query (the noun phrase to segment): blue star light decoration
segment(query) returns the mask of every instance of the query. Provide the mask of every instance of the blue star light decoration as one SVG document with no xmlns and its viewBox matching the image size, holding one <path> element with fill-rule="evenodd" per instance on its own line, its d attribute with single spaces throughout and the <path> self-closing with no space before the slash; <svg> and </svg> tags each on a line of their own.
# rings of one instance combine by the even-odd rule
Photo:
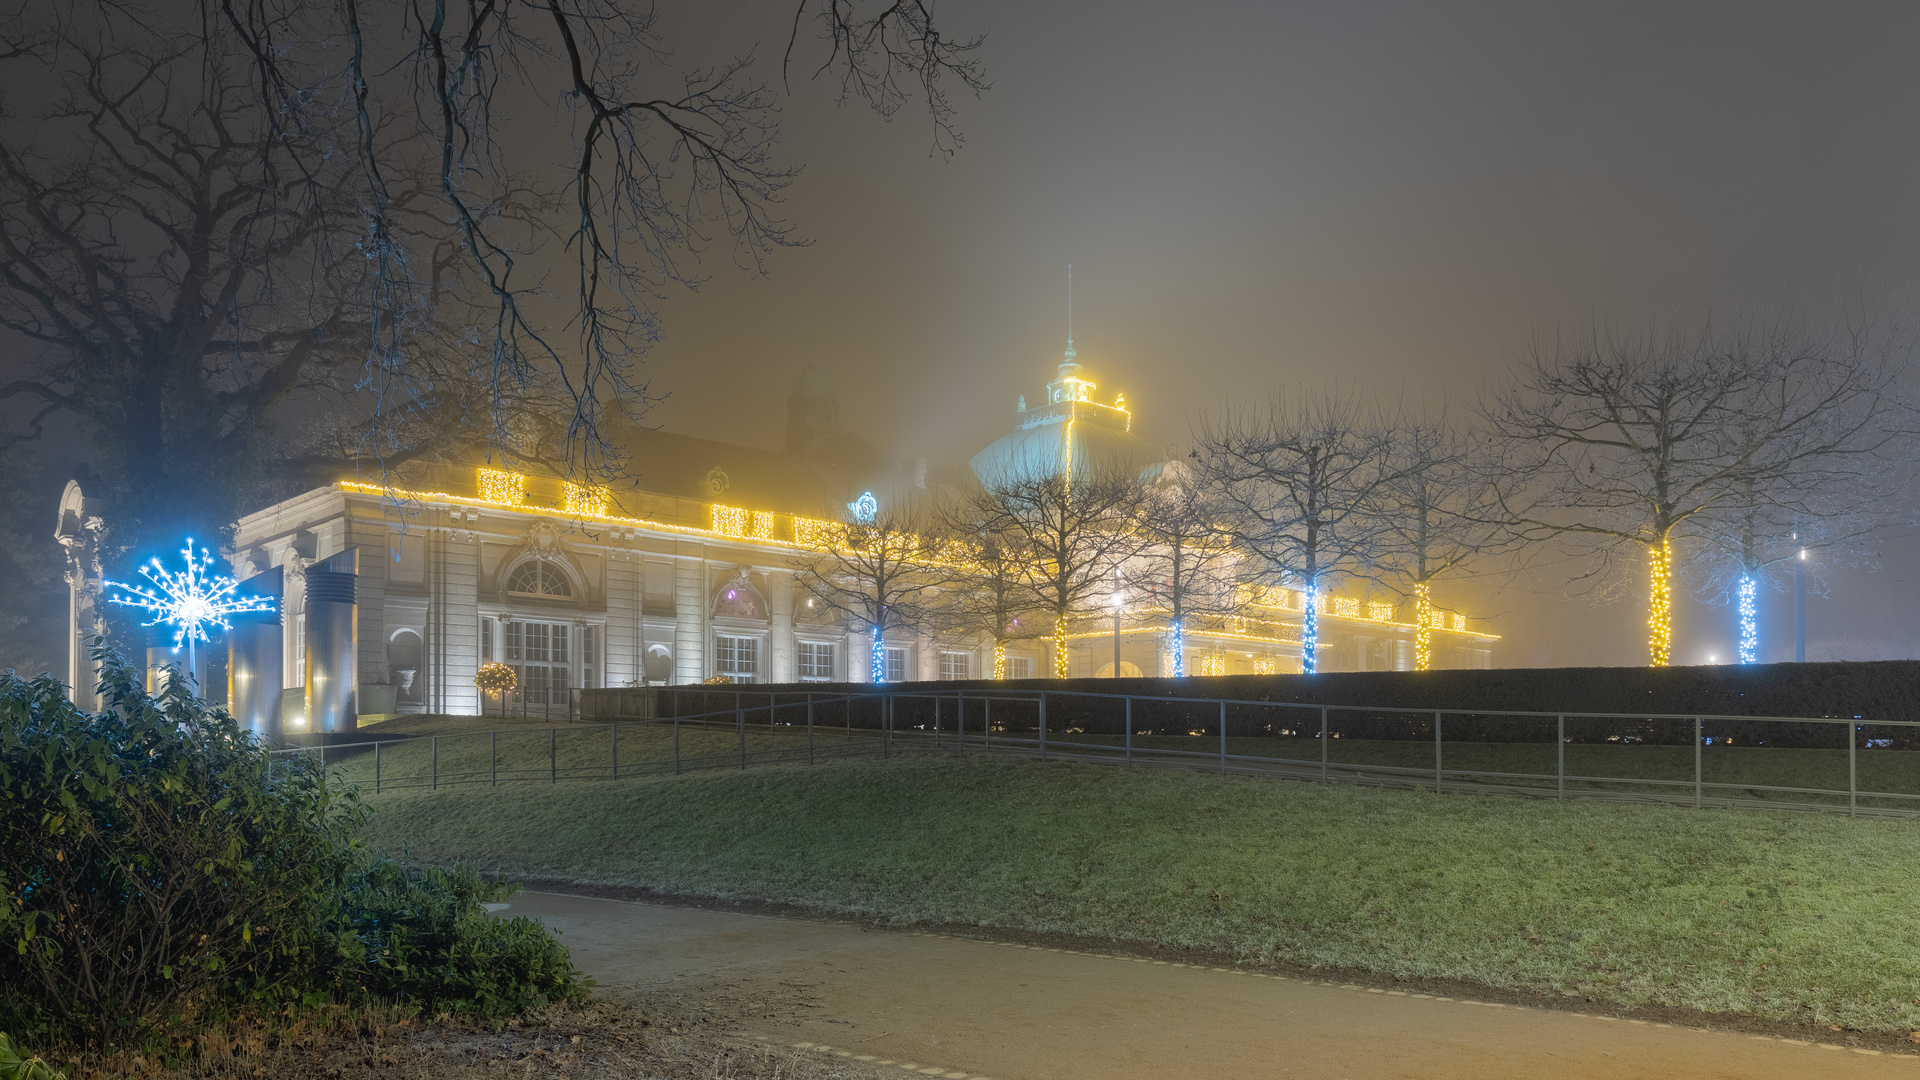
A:
<svg viewBox="0 0 1920 1080">
<path fill-rule="evenodd" d="M 107 581 L 102 585 L 124 591 L 108 598 L 111 603 L 140 608 L 154 616 L 141 626 L 165 624 L 176 629 L 174 648 L 210 640 L 206 628 L 212 626 L 231 631 L 230 615 L 275 610 L 273 597 L 234 594 L 239 582 L 211 572 L 213 553 L 202 548 L 196 555 L 193 539 L 188 538 L 182 552 L 187 565 L 183 572 L 168 571 L 157 556 L 139 570 L 152 587 Z"/>
</svg>

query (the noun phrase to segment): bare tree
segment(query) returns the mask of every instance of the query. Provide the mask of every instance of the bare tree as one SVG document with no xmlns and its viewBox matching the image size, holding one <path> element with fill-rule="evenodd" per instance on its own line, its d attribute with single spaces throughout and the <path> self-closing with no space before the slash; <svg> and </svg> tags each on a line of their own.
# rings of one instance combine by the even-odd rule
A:
<svg viewBox="0 0 1920 1080">
<path fill-rule="evenodd" d="M 1649 651 L 1653 666 L 1670 663 L 1676 545 L 1715 541 L 1743 523 L 1819 517 L 1833 513 L 1827 501 L 1836 489 L 1906 460 L 1908 449 L 1906 409 L 1896 399 L 1893 372 L 1881 354 L 1825 345 L 1792 328 L 1764 327 L 1723 334 L 1709 327 L 1696 332 L 1611 333 L 1597 329 L 1582 339 L 1540 343 L 1483 412 L 1507 454 L 1509 477 L 1524 482 L 1503 496 L 1509 518 L 1528 539 L 1556 539 L 1591 562 L 1574 581 L 1607 587 L 1620 556 L 1628 552 L 1647 560 Z"/>
<path fill-rule="evenodd" d="M 1376 489 L 1368 511 L 1376 517 L 1380 545 L 1375 556 L 1380 577 L 1413 596 L 1415 623 L 1415 670 L 1429 670 L 1432 664 L 1432 631 L 1435 622 L 1431 588 L 1435 580 L 1481 558 L 1507 550 L 1516 542 L 1501 518 L 1498 491 L 1489 474 L 1477 438 L 1455 426 L 1443 412 L 1435 417 L 1405 417 L 1390 424 L 1387 473 Z"/>
<path fill-rule="evenodd" d="M 929 627 L 934 623 L 933 611 L 944 587 L 954 583 L 957 572 L 948 545 L 940 539 L 934 519 L 920 504 L 904 500 L 875 511 L 870 518 L 834 525 L 816 538 L 817 552 L 793 560 L 796 582 L 827 609 L 870 635 L 870 678 L 874 683 L 886 682 L 884 637 L 892 629 Z"/>
<path fill-rule="evenodd" d="M 1226 508 L 1185 462 L 1175 460 L 1165 463 L 1146 488 L 1137 526 L 1141 543 L 1129 569 L 1150 603 L 1167 611 L 1170 635 L 1170 672 L 1175 677 L 1185 677 L 1184 635 L 1190 618 L 1231 616 L 1244 609 L 1243 591 L 1236 587 L 1240 561 L 1232 547 L 1230 533 L 1225 526 Z"/>
<path fill-rule="evenodd" d="M 1142 496 L 1141 486 L 1131 473 L 1093 470 L 1070 476 L 1037 469 L 975 489 L 963 497 L 962 511 L 980 532 L 1003 538 L 1024 558 L 1022 572 L 1035 608 L 1049 617 L 1054 641 L 1054 678 L 1067 678 L 1069 620 L 1093 610 L 1116 590 L 1115 575 L 1139 545 L 1133 526 Z"/>
<path fill-rule="evenodd" d="M 943 589 L 934 613 L 941 628 L 965 636 L 983 637 L 993 642 L 993 679 L 1006 678 L 1006 649 L 1010 642 L 1040 637 L 1048 630 L 1044 617 L 1036 617 L 1038 605 L 1029 581 L 1033 558 L 1022 534 L 984 528 L 965 514 L 965 503 L 943 508 L 941 529 L 950 539 L 950 550 L 956 569 L 950 588 Z"/>
<path fill-rule="evenodd" d="M 659 334 L 658 303 L 671 285 L 697 286 L 709 248 L 759 272 L 773 248 L 804 242 L 774 211 L 794 170 L 773 160 L 778 100 L 750 51 L 724 64 L 681 71 L 659 33 L 654 9 L 617 0 L 327 5 L 275 0 L 145 6 L 137 0 L 80 0 L 79 4 L 29 5 L 0 31 L 0 323 L 42 346 L 27 372 L 0 387 L 28 439 L 56 414 L 74 415 L 97 444 L 130 521 L 183 515 L 201 529 L 231 521 L 236 494 L 272 470 L 338 471 L 341 449 L 381 471 L 451 440 L 518 458 L 531 452 L 519 437 L 527 412 L 556 410 L 560 436 L 538 454 L 601 480 L 621 470 L 611 426 L 636 418 L 650 398 L 636 366 Z M 794 18 L 785 58 L 890 116 L 913 96 L 925 99 L 941 150 L 957 143 L 945 86 L 985 87 L 967 41 L 947 36 L 928 1 L 789 0 Z M 354 413 L 364 427 L 356 440 L 337 422 L 289 455 L 277 426 L 294 410 Z"/>
<path fill-rule="evenodd" d="M 1302 671 L 1317 672 L 1318 616 L 1326 589 L 1338 576 L 1371 574 L 1388 546 L 1385 526 L 1369 509 L 1391 472 L 1389 443 L 1375 410 L 1354 398 L 1332 391 L 1289 399 L 1276 393 L 1265 408 L 1232 409 L 1217 419 L 1203 417 L 1196 439 L 1201 471 L 1227 512 L 1222 521 L 1237 543 L 1256 560 L 1256 575 L 1266 583 L 1296 587 L 1303 592 Z"/>
</svg>

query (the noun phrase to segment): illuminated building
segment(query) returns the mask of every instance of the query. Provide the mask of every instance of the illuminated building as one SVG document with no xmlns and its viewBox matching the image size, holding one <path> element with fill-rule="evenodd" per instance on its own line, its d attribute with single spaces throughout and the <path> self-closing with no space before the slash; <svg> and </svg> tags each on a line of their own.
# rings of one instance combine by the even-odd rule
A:
<svg viewBox="0 0 1920 1080">
<path fill-rule="evenodd" d="M 784 448 L 775 451 L 638 428 L 622 434 L 634 479 L 602 488 L 497 462 L 403 467 L 390 488 L 345 479 L 264 508 L 239 520 L 227 558 L 237 578 L 273 573 L 281 583 L 283 712 L 298 714 L 306 697 L 309 574 L 332 574 L 355 612 L 354 660 L 359 714 L 480 711 L 475 675 L 486 662 L 506 663 L 517 675 L 508 709 L 564 704 L 569 688 L 698 683 L 722 674 L 743 682 L 849 682 L 1047 676 L 1060 658 L 1073 677 L 1113 673 L 1112 612 L 1068 619 L 1040 637 L 1002 642 L 899 628 L 873 641 L 871 627 L 832 617 L 797 585 L 794 559 L 837 543 L 847 518 L 886 508 L 899 493 L 957 491 L 962 476 L 918 461 L 894 462 L 838 423 L 838 405 L 810 373 L 794 384 Z M 1411 669 L 1418 627 L 1387 597 L 1352 595 L 1337 583 L 1313 604 L 1285 582 L 1253 590 L 1248 609 L 1231 619 L 1192 613 L 1176 627 L 1150 583 L 1130 582 L 1121 619 L 1122 674 L 1297 671 L 1307 610 L 1317 623 L 1322 671 Z M 1149 468 L 1159 456 L 1132 431 L 1132 414 L 1117 396 L 1096 401 L 1099 389 L 1069 354 L 1038 408 L 1016 412 L 1014 431 L 972 457 L 975 473 L 1037 465 L 1074 474 L 1121 462 Z M 1436 612 L 1429 630 L 1436 667 L 1488 667 L 1493 637 Z M 64 511 L 62 530 L 76 552 L 85 547 L 82 514 Z"/>
</svg>

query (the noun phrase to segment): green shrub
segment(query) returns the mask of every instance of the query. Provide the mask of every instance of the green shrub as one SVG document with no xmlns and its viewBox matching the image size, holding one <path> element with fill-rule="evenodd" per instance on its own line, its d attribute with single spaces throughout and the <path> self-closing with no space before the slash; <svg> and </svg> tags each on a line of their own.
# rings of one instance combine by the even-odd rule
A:
<svg viewBox="0 0 1920 1080">
<path fill-rule="evenodd" d="M 0 673 L 0 1023 L 17 1034 L 50 1036 L 84 1043 L 113 1042 L 198 1013 L 217 994 L 272 994 L 306 965 L 317 898 L 334 892 L 355 860 L 353 838 L 364 816 L 355 799 L 329 787 L 322 770 L 302 760 L 273 760 L 229 716 L 176 687 L 152 698 L 141 689 L 139 671 L 102 649 L 104 713 L 88 714 L 70 704 L 59 681 Z"/>
<path fill-rule="evenodd" d="M 430 1013 L 444 1012 L 486 1019 L 504 1018 L 544 1004 L 584 1000 L 588 984 L 570 965 L 567 952 L 541 924 L 523 917 L 495 918 L 482 905 L 509 897 L 518 887 L 486 882 L 471 866 L 448 870 L 408 866 L 388 859 L 371 859 L 351 873 L 321 920 L 317 954 L 323 972 L 332 972 L 335 997 L 345 1000 L 365 998 L 414 1002 Z"/>
<path fill-rule="evenodd" d="M 266 1008 L 293 1002 L 400 1002 L 435 1011 L 495 1019 L 546 1002 L 579 1000 L 587 985 L 543 926 L 522 918 L 495 920 L 481 905 L 511 890 L 482 881 L 476 871 L 411 868 L 369 853 L 357 838 L 366 813 L 352 789 L 339 786 L 309 757 L 275 758 L 225 712 L 175 688 L 150 697 L 140 686 L 141 671 L 101 648 L 103 713 L 88 714 L 71 705 L 59 681 L 0 672 L 0 1028 L 36 1042 L 122 1046 L 198 1020 L 211 1009 Z"/>
</svg>

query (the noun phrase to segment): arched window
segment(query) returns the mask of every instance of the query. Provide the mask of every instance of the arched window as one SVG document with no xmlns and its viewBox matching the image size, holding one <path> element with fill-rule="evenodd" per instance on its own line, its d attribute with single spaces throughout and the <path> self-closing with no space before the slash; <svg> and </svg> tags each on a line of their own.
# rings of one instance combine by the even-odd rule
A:
<svg viewBox="0 0 1920 1080">
<path fill-rule="evenodd" d="M 569 598 L 573 596 L 571 581 L 561 569 L 546 560 L 532 559 L 515 568 L 508 579 L 507 593 L 541 597 Z"/>
<path fill-rule="evenodd" d="M 739 584 L 732 584 L 720 590 L 715 599 L 713 614 L 717 617 L 765 621 L 767 615 L 759 596 L 751 589 Z"/>
</svg>

